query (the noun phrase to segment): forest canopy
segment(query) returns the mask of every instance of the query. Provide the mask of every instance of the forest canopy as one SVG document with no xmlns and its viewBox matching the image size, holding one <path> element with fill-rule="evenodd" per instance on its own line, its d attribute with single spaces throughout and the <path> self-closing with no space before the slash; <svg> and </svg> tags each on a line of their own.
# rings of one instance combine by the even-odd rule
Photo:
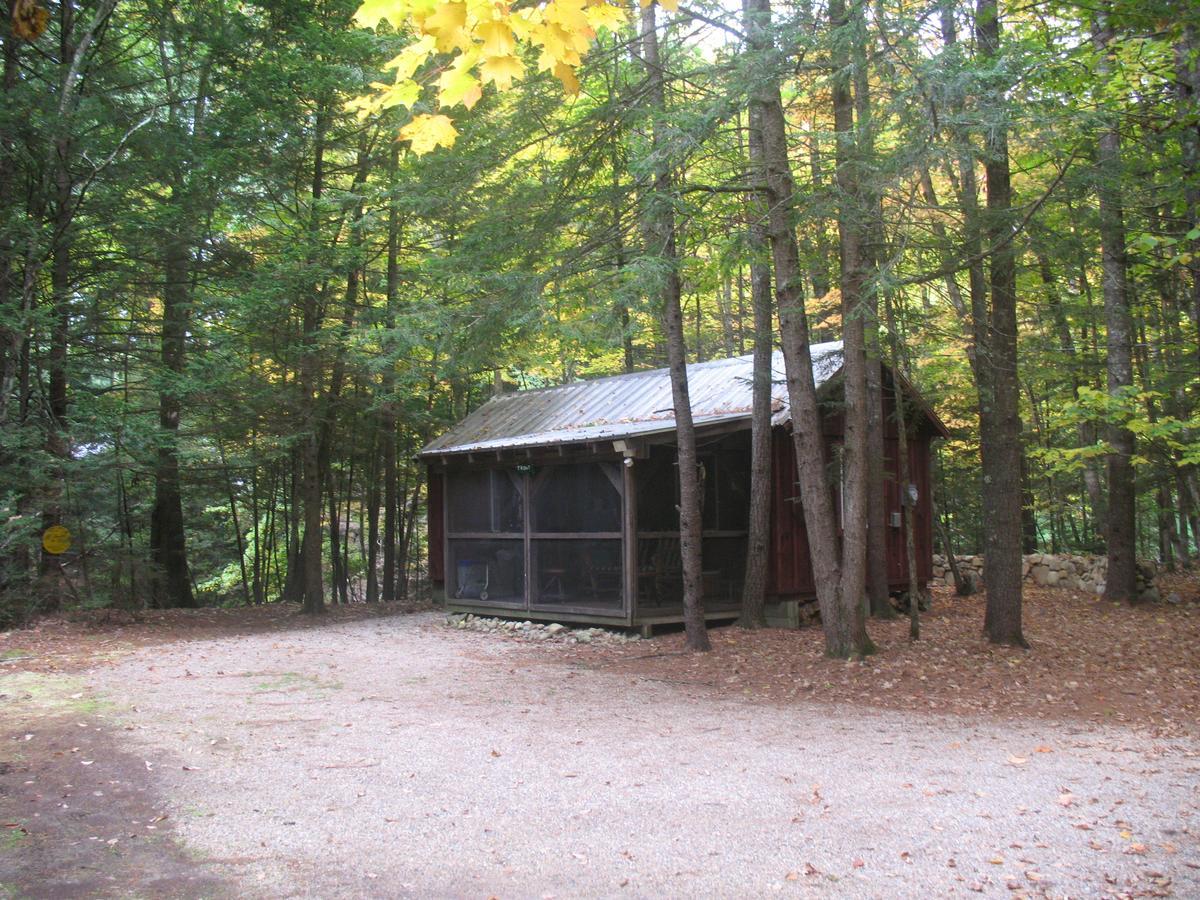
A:
<svg viewBox="0 0 1200 900">
<path fill-rule="evenodd" d="M 1200 8 L 1167 0 L 1023 3 L 941 0 L 626 4 L 576 0 L 523 4 L 446 1 L 8 0 L 0 31 L 0 623 L 67 606 L 123 607 L 394 601 L 426 591 L 426 474 L 413 458 L 421 446 L 507 384 L 525 388 L 780 347 L 794 360 L 815 340 L 847 341 L 847 409 L 883 360 L 913 381 L 952 433 L 937 449 L 934 474 L 940 549 L 988 555 L 989 636 L 1020 643 L 1020 552 L 1108 554 L 1110 597 L 1131 600 L 1135 559 L 1185 566 L 1200 550 Z M 870 585 L 871 422 L 863 418 L 862 446 L 847 446 L 849 471 L 860 465 L 861 524 L 831 556 L 847 610 Z M 70 546 L 51 553 L 42 536 L 65 526 Z"/>
</svg>

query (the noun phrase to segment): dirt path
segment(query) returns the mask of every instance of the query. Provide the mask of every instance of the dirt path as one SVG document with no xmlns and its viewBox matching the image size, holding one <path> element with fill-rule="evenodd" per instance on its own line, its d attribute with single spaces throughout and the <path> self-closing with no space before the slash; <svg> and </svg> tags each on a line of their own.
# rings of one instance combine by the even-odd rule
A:
<svg viewBox="0 0 1200 900">
<path fill-rule="evenodd" d="M 639 674 L 579 668 L 568 647 L 524 644 L 442 627 L 427 614 L 148 647 L 79 676 L 114 705 L 88 714 L 108 724 L 91 767 L 64 750 L 64 773 L 137 786 L 127 806 L 107 796 L 92 801 L 142 825 L 89 818 L 87 843 L 128 850 L 132 832 L 152 856 L 113 859 L 110 884 L 65 876 L 57 889 L 30 884 L 25 851 L 0 853 L 0 883 L 17 895 L 98 894 L 317 896 L 757 896 L 773 892 L 804 896 L 1200 896 L 1200 747 L 1190 738 L 1158 738 L 1130 729 L 1039 723 L 1026 727 L 897 712 L 838 712 L 801 701 L 783 705 L 714 698 L 713 691 Z M 169 867 L 169 881 L 153 889 L 129 874 L 155 854 Z M 54 844 L 56 833 L 26 816 L 24 840 Z M 4 794 L 5 817 L 29 809 Z M 163 836 L 143 839 L 152 812 Z"/>
</svg>

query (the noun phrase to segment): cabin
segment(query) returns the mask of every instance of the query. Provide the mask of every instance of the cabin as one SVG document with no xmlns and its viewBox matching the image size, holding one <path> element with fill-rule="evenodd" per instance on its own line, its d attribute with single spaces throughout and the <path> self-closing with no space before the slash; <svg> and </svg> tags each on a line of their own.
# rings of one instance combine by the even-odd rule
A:
<svg viewBox="0 0 1200 900">
<path fill-rule="evenodd" d="M 682 577 L 678 526 L 675 427 L 668 369 L 657 369 L 495 396 L 419 452 L 428 472 L 430 577 L 449 610 L 476 614 L 642 628 L 682 621 Z M 712 621 L 737 616 L 745 567 L 750 490 L 752 355 L 688 365 L 689 388 L 701 465 L 703 504 L 703 582 L 705 614 Z M 890 585 L 897 593 L 907 588 L 903 503 L 915 505 L 917 559 L 922 586 L 932 577 L 931 439 L 946 435 L 945 428 L 909 384 L 883 368 L 887 511 L 886 543 Z M 796 475 L 782 354 L 773 357 L 771 526 L 768 614 L 773 624 L 798 624 L 800 605 L 816 596 Z M 840 509 L 841 342 L 812 345 L 813 374 L 821 399 L 835 509 Z M 902 391 L 909 416 L 910 486 L 897 484 L 896 390 Z"/>
</svg>

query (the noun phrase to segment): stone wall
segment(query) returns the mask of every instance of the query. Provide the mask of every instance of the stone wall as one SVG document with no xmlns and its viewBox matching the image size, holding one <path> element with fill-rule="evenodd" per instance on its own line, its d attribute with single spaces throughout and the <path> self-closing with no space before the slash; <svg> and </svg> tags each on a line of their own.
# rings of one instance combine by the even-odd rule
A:
<svg viewBox="0 0 1200 900">
<path fill-rule="evenodd" d="M 1040 586 L 1069 588 L 1099 594 L 1104 592 L 1108 558 L 1101 556 L 1084 556 L 1041 554 L 1031 554 L 1023 556 L 1023 575 L 1026 580 Z M 1156 572 L 1153 564 L 1138 562 L 1138 591 L 1140 600 L 1155 601 L 1160 599 L 1154 580 Z M 983 582 L 983 556 L 959 555 L 955 557 L 963 578 L 972 578 L 977 586 Z M 953 586 L 953 577 L 944 556 L 934 554 L 933 559 L 933 581 Z"/>
</svg>

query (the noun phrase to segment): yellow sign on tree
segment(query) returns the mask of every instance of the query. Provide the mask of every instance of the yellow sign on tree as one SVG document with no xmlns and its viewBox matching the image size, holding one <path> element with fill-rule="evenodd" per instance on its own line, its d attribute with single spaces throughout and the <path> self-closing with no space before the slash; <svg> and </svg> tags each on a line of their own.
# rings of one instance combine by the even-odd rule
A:
<svg viewBox="0 0 1200 900">
<path fill-rule="evenodd" d="M 71 546 L 71 534 L 67 528 L 61 525 L 55 525 L 46 529 L 42 536 L 42 548 L 50 555 L 60 555 L 66 552 Z"/>
<path fill-rule="evenodd" d="M 508 3 L 495 0 L 365 0 L 354 16 L 359 27 L 374 28 L 384 19 L 397 29 L 410 29 L 417 37 L 383 68 L 395 71 L 394 83 L 372 82 L 374 93 L 351 100 L 348 105 L 363 118 L 400 105 L 411 110 L 425 90 L 416 73 L 439 53 L 451 57 L 436 69 L 436 100 L 439 109 L 472 108 L 481 97 L 484 85 L 493 83 L 497 90 L 506 91 L 526 70 L 519 48 L 524 44 L 539 49 L 538 71 L 549 71 L 559 79 L 568 95 L 576 95 L 580 88 L 575 72 L 599 28 L 614 29 L 626 19 L 624 8 L 608 0 L 554 0 L 515 9 Z M 452 147 L 458 133 L 447 114 L 419 113 L 400 130 L 400 138 L 409 141 L 414 153 L 421 155 L 439 147 Z M 675 11 L 678 0 L 662 0 L 663 7 Z M 654 0 L 641 0 L 643 8 Z"/>
</svg>

